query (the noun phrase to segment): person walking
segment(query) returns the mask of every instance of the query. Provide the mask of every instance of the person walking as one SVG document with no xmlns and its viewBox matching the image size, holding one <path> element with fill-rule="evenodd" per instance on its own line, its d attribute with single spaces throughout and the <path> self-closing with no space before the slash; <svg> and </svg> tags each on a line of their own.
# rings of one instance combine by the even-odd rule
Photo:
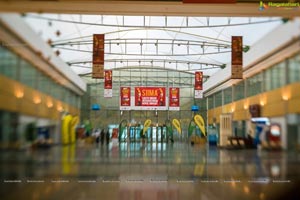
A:
<svg viewBox="0 0 300 200">
<path fill-rule="evenodd" d="M 104 129 L 102 129 L 100 135 L 100 140 L 102 146 L 104 144 L 104 140 L 105 134 Z"/>
<path fill-rule="evenodd" d="M 107 130 L 106 133 L 106 143 L 108 147 L 110 141 L 110 137 L 109 130 Z"/>
</svg>

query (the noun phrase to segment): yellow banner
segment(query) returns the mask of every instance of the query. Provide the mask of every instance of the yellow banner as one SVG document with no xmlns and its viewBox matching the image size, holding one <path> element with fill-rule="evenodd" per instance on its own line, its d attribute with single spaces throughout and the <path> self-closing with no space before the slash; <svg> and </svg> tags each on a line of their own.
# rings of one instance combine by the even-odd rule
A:
<svg viewBox="0 0 300 200">
<path fill-rule="evenodd" d="M 206 136 L 205 127 L 204 118 L 203 120 L 202 116 L 197 114 L 197 115 L 194 116 L 194 120 L 197 125 L 200 129 L 202 133 Z"/>
<path fill-rule="evenodd" d="M 61 129 L 62 127 L 61 134 L 62 140 L 62 144 L 69 144 L 70 142 L 70 123 L 73 117 L 72 116 L 68 114 L 69 115 L 64 116 L 62 120 L 62 125 Z"/>
<path fill-rule="evenodd" d="M 150 119 L 147 119 L 144 124 L 143 132 L 143 136 L 147 130 L 150 126 L 152 122 L 151 121 Z"/>
<path fill-rule="evenodd" d="M 172 122 L 173 125 L 177 130 L 180 135 L 182 132 L 181 125 L 178 119 L 173 119 Z"/>
<path fill-rule="evenodd" d="M 71 143 L 75 143 L 76 137 L 76 130 L 75 130 L 77 123 L 78 125 L 79 120 L 78 116 L 74 116 L 70 122 L 70 128 L 69 126 L 70 130 L 70 141 Z"/>
</svg>

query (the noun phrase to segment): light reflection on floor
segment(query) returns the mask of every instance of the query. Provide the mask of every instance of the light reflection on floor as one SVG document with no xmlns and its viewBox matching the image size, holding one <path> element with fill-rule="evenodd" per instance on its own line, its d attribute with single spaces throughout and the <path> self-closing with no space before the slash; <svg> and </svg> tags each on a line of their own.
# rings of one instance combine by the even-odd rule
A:
<svg viewBox="0 0 300 200">
<path fill-rule="evenodd" d="M 253 199 L 264 200 L 285 198 L 292 194 L 300 179 L 300 154 L 295 152 L 275 151 L 277 152 L 250 150 L 222 150 L 215 148 L 203 146 L 190 146 L 184 143 L 167 144 L 163 143 L 141 145 L 140 143 L 123 143 L 119 145 L 99 146 L 94 145 L 88 146 L 56 146 L 46 150 L 24 151 L 1 151 L 0 158 L 0 170 L 1 184 L 0 191 L 1 199 L 110 199 L 131 200 L 147 199 L 151 200 L 180 199 L 199 199 L 203 200 L 226 199 Z"/>
</svg>

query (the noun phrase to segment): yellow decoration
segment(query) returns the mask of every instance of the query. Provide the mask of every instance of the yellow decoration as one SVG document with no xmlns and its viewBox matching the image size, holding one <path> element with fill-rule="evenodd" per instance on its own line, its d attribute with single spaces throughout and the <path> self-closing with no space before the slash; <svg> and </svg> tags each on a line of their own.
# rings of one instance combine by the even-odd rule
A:
<svg viewBox="0 0 300 200">
<path fill-rule="evenodd" d="M 62 138 L 62 144 L 69 144 L 70 142 L 70 123 L 72 119 L 72 116 L 71 115 L 67 115 L 63 117 L 62 122 L 62 128 L 61 132 Z"/>
<path fill-rule="evenodd" d="M 143 136 L 147 130 L 150 126 L 151 124 L 151 120 L 149 119 L 147 119 L 144 124 L 143 132 Z"/>
<path fill-rule="evenodd" d="M 76 135 L 75 128 L 79 121 L 79 119 L 76 115 L 70 122 L 70 128 L 69 126 L 70 130 L 69 129 L 70 133 L 70 141 L 71 143 L 75 143 L 76 137 Z"/>
<path fill-rule="evenodd" d="M 182 132 L 181 125 L 178 119 L 173 119 L 172 122 L 173 125 L 177 130 L 180 135 Z"/>
<path fill-rule="evenodd" d="M 195 115 L 194 118 L 194 120 L 197 125 L 200 129 L 202 133 L 206 136 L 205 127 L 204 119 L 203 119 L 201 115 Z"/>
</svg>

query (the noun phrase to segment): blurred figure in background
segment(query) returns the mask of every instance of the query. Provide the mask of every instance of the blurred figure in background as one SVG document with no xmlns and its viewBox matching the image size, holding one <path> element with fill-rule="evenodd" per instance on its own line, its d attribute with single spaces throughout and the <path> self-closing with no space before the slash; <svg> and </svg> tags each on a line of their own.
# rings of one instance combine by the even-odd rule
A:
<svg viewBox="0 0 300 200">
<path fill-rule="evenodd" d="M 101 145 L 105 144 L 104 143 L 105 131 L 106 130 L 102 129 L 100 135 L 100 137 Z"/>
<path fill-rule="evenodd" d="M 93 134 L 92 136 L 94 137 L 97 145 L 99 144 L 100 140 L 100 129 L 96 129 Z"/>
<path fill-rule="evenodd" d="M 107 147 L 110 141 L 110 137 L 109 130 L 106 130 L 106 141 Z"/>
</svg>

